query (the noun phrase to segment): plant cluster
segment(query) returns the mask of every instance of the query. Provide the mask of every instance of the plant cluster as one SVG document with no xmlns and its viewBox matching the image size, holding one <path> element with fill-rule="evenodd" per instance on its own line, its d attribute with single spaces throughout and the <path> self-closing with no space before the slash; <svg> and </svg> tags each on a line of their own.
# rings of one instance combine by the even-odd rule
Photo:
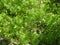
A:
<svg viewBox="0 0 60 45">
<path fill-rule="evenodd" d="M 0 0 L 0 45 L 60 45 L 60 0 Z"/>
</svg>

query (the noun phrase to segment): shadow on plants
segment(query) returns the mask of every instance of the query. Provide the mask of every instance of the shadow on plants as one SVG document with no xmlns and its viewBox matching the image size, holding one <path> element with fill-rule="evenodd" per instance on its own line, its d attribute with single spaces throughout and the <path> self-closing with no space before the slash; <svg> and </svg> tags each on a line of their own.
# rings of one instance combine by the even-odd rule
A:
<svg viewBox="0 0 60 45">
<path fill-rule="evenodd" d="M 6 8 L 6 6 L 4 6 L 4 3 L 0 2 L 1 3 L 0 6 L 0 13 L 1 15 L 2 11 L 3 13 Z"/>
<path fill-rule="evenodd" d="M 10 10 L 11 9 L 6 9 L 7 11 L 7 15 L 11 17 L 15 17 L 17 15 L 13 12 L 12 14 Z"/>
<path fill-rule="evenodd" d="M 38 45 L 60 45 L 60 37 L 56 36 L 55 38 L 53 35 L 54 38 L 50 40 L 48 37 L 44 37 L 39 41 Z M 48 41 L 45 39 L 48 38 Z"/>
<path fill-rule="evenodd" d="M 47 14 L 48 13 L 52 13 L 51 12 L 54 14 L 59 14 L 58 8 L 60 7 L 60 0 L 50 0 L 50 2 L 48 2 L 47 1 L 46 6 L 48 6 L 50 7 L 46 9 Z"/>
<path fill-rule="evenodd" d="M 0 40 L 0 45 L 9 45 L 10 41 L 8 39 L 4 39 L 4 38 Z"/>
<path fill-rule="evenodd" d="M 49 0 L 53 3 L 60 3 L 60 0 Z"/>
<path fill-rule="evenodd" d="M 36 31 L 39 35 L 39 31 L 43 29 L 46 29 L 47 28 L 47 24 L 43 22 L 39 23 L 41 22 L 37 22 L 35 23 L 36 25 L 37 30 Z"/>
<path fill-rule="evenodd" d="M 19 37 L 15 34 L 11 37 L 14 39 L 19 40 Z"/>
<path fill-rule="evenodd" d="M 1 2 L 0 9 L 0 14 L 4 12 L 4 13 L 8 13 L 6 14 L 11 17 L 15 17 L 17 15 L 13 12 L 12 14 L 10 10 L 11 9 L 9 9 L 4 5 L 5 4 Z"/>
</svg>

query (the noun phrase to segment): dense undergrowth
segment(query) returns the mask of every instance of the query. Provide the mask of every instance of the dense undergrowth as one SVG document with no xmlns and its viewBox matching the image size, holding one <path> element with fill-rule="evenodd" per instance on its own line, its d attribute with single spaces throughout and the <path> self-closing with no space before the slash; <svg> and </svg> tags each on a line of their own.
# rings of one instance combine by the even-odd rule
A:
<svg viewBox="0 0 60 45">
<path fill-rule="evenodd" d="M 60 45 L 60 0 L 0 0 L 0 45 Z"/>
</svg>

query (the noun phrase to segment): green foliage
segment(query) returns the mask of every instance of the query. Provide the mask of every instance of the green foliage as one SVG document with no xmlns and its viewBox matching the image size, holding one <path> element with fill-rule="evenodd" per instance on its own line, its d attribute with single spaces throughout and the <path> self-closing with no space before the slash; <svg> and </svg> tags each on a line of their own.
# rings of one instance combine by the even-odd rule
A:
<svg viewBox="0 0 60 45">
<path fill-rule="evenodd" d="M 10 43 L 8 43 L 10 45 L 29 45 L 27 44 L 32 45 L 60 45 L 60 2 L 59 4 L 60 1 L 58 0 L 0 0 L 0 37 L 3 38 L 2 40 L 0 39 L 0 43 L 1 43 L 1 40 L 2 42 L 2 44 L 1 44 L 0 45 L 7 45 L 7 43 L 7 42 L 4 41 L 4 38 L 6 40 Z"/>
</svg>

